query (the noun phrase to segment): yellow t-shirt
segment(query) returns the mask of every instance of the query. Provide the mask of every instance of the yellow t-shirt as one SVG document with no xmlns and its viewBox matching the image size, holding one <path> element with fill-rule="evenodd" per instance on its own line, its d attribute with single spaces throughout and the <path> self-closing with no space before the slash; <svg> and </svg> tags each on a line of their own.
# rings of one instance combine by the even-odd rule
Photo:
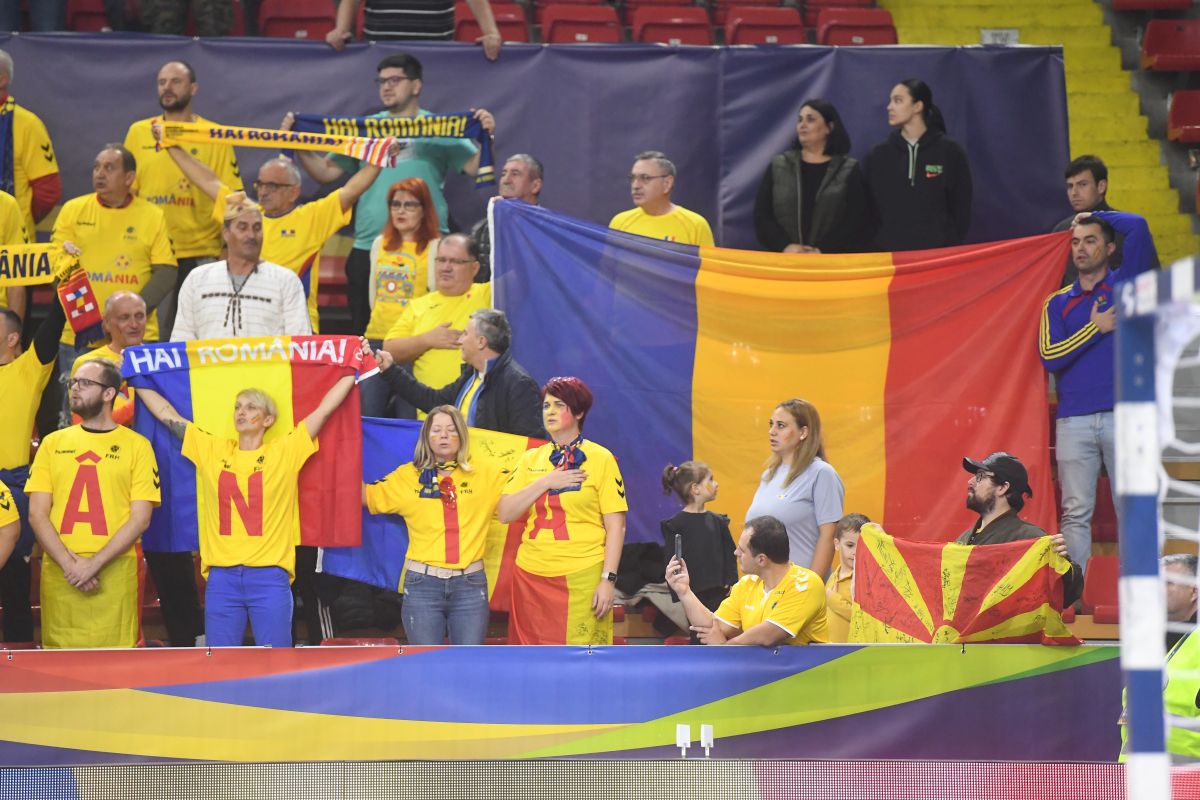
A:
<svg viewBox="0 0 1200 800">
<path fill-rule="evenodd" d="M 298 474 L 308 458 L 318 450 L 318 443 L 309 436 L 306 425 L 301 423 L 288 434 L 273 440 L 254 450 L 240 450 L 236 441 L 212 435 L 191 424 L 187 425 L 181 453 L 195 464 L 199 487 L 200 547 L 202 574 L 206 577 L 211 566 L 279 566 L 288 571 L 290 581 L 295 575 L 295 548 L 299 543 Z"/>
<path fill-rule="evenodd" d="M 24 215 L 19 205 L 14 197 L 6 192 L 0 191 L 0 245 L 27 244 L 29 240 L 24 222 Z M 7 291 L 6 287 L 0 287 L 0 308 L 8 307 L 7 298 Z"/>
<path fill-rule="evenodd" d="M 790 637 L 785 643 L 795 645 L 829 641 L 825 603 L 826 599 L 824 585 L 817 573 L 793 563 L 778 585 L 770 592 L 764 592 L 761 578 L 755 575 L 744 575 L 733 588 L 714 614 L 719 620 L 744 632 L 765 621 L 773 624 L 785 631 Z"/>
<path fill-rule="evenodd" d="M 46 435 L 36 454 L 25 489 L 27 494 L 38 492 L 50 493 L 52 500 L 50 518 L 64 545 L 76 554 L 91 555 L 99 551 L 129 518 L 132 501 L 148 501 L 156 505 L 160 503 L 159 474 L 155 457 L 148 439 L 122 425 L 106 432 L 97 432 L 75 425 Z M 132 547 L 126 553 L 133 555 Z"/>
<path fill-rule="evenodd" d="M 463 331 L 471 315 L 477 310 L 490 307 L 492 302 L 491 283 L 473 284 L 468 291 L 461 296 L 449 297 L 438 291 L 427 294 L 412 301 L 403 311 L 397 321 L 387 333 L 385 339 L 406 338 L 420 334 L 444 323 L 449 323 L 451 328 Z M 428 350 L 415 360 L 413 367 L 414 375 L 418 381 L 432 387 L 442 387 L 454 381 L 460 374 L 462 362 L 461 350 L 437 348 Z"/>
<path fill-rule="evenodd" d="M 32 214 L 32 181 L 59 172 L 52 143 L 45 125 L 36 115 L 18 103 L 15 107 L 13 124 L 14 194 L 21 210 L 25 228 L 32 236 L 37 229 Z"/>
<path fill-rule="evenodd" d="M 16 502 L 8 488 L 3 481 L 0 481 L 0 528 L 20 521 L 19 513 Z"/>
<path fill-rule="evenodd" d="M 10 469 L 28 465 L 35 418 L 45 388 L 54 369 L 55 359 L 44 365 L 38 359 L 35 348 L 31 347 L 11 362 L 0 366 L 0 396 L 3 407 L 4 424 L 0 429 L 0 469 Z"/>
<path fill-rule="evenodd" d="M 319 255 L 328 239 L 351 220 L 352 208 L 342 211 L 339 191 L 334 191 L 320 199 L 295 207 L 289 213 L 276 217 L 263 216 L 263 230 L 262 259 L 288 268 L 298 274 L 308 300 L 308 307 L 313 333 L 318 333 L 319 320 L 318 305 L 319 275 Z M 222 185 L 214 204 L 213 217 L 222 223 L 226 196 L 231 190 Z"/>
<path fill-rule="evenodd" d="M 110 208 L 102 205 L 95 193 L 71 199 L 63 207 L 54 225 L 53 242 L 60 245 L 65 241 L 72 241 L 82 252 L 80 259 L 101 308 L 110 295 L 122 290 L 140 292 L 150 280 L 153 264 L 177 265 L 163 212 L 143 199 L 135 196 L 122 208 Z M 145 340 L 151 342 L 158 340 L 157 314 L 151 313 L 147 319 Z M 74 344 L 74 333 L 67 322 L 61 341 L 66 344 Z"/>
<path fill-rule="evenodd" d="M 508 476 L 494 461 L 476 458 L 471 461 L 472 471 L 466 473 L 460 466 L 447 476 L 454 482 L 454 504 L 444 501 L 449 495 L 443 491 L 443 498 L 421 498 L 420 469 L 410 462 L 399 467 L 384 478 L 366 486 L 367 509 L 374 514 L 388 513 L 403 515 L 409 531 L 409 545 L 406 558 L 426 564 L 451 569 L 461 569 L 483 558 L 489 526 Z"/>
<path fill-rule="evenodd" d="M 188 180 L 165 149 L 158 149 L 151 131 L 151 123 L 162 119 L 156 117 L 133 122 L 126 135 L 124 145 L 136 158 L 138 167 L 134 190 L 141 197 L 163 211 L 177 258 L 220 255 L 222 246 L 220 221 L 213 219 L 213 199 Z M 213 172 L 224 185 L 236 190 L 242 189 L 242 182 L 233 147 L 227 144 L 212 143 L 204 144 L 193 143 L 185 146 L 189 153 Z M 195 123 L 209 122 L 197 115 Z"/>
<path fill-rule="evenodd" d="M 615 215 L 610 222 L 609 228 L 657 239 L 702 246 L 714 247 L 714 239 L 708 222 L 701 216 L 681 206 L 675 206 L 673 210 L 663 215 L 652 216 L 637 207 Z"/>
<path fill-rule="evenodd" d="M 365 335 L 369 339 L 384 339 L 411 301 L 429 293 L 429 262 L 436 250 L 437 240 L 430 242 L 422 253 L 417 254 L 415 242 L 404 242 L 399 249 L 390 251 L 382 250 L 382 237 L 376 239 L 372 247 L 371 286 L 371 314 Z"/>
<path fill-rule="evenodd" d="M 834 642 L 848 642 L 850 617 L 853 605 L 851 592 L 853 579 L 853 572 L 843 578 L 840 574 L 840 568 L 835 564 L 831 578 L 834 583 L 835 593 L 831 596 L 826 593 L 826 604 L 829 641 Z"/>
<path fill-rule="evenodd" d="M 123 425 L 132 425 L 134 388 L 128 386 L 127 382 L 123 381 L 114 402 L 113 411 L 114 420 Z M 73 377 L 81 365 L 90 359 L 101 358 L 112 362 L 120 368 L 122 361 L 122 354 L 113 351 L 110 342 L 95 349 L 79 354 L 71 366 L 70 376 Z"/>
<path fill-rule="evenodd" d="M 527 572 L 542 576 L 555 577 L 577 572 L 603 562 L 606 533 L 601 515 L 627 511 L 624 482 L 615 458 L 606 448 L 585 439 L 581 445 L 586 458 L 581 468 L 588 474 L 580 490 L 556 494 L 544 493 L 533 504 L 516 558 L 517 565 Z M 516 493 L 555 468 L 548 459 L 554 447 L 548 443 L 524 454 L 504 489 L 504 494 Z"/>
</svg>

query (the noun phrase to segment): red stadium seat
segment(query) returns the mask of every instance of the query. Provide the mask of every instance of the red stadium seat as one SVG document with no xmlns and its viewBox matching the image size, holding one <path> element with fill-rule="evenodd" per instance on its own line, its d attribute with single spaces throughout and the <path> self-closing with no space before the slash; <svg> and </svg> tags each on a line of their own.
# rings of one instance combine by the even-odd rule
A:
<svg viewBox="0 0 1200 800">
<path fill-rule="evenodd" d="M 1119 620 L 1118 601 L 1119 558 L 1115 556 L 1093 556 L 1087 563 L 1082 600 L 1084 608 L 1091 608 L 1096 623 L 1116 624 Z"/>
<path fill-rule="evenodd" d="M 635 10 L 631 23 L 633 40 L 637 42 L 663 43 L 675 46 L 682 45 L 709 45 L 713 43 L 712 31 L 706 9 L 695 6 L 643 6 Z"/>
<path fill-rule="evenodd" d="M 710 6 L 714 25 L 720 28 L 726 26 L 733 12 L 748 7 L 778 7 L 778 3 L 771 0 L 710 0 Z"/>
<path fill-rule="evenodd" d="M 1194 0 L 1112 0 L 1112 11 L 1146 11 L 1175 10 L 1186 11 L 1192 7 Z"/>
<path fill-rule="evenodd" d="M 343 637 L 321 639 L 320 646 L 399 646 L 399 640 L 391 637 Z"/>
<path fill-rule="evenodd" d="M 110 27 L 104 7 L 104 0 L 69 0 L 67 8 L 67 30 L 79 32 L 98 32 Z"/>
<path fill-rule="evenodd" d="M 615 8 L 605 5 L 580 5 L 554 3 L 545 7 L 542 20 L 542 37 L 544 42 L 552 44 L 577 43 L 619 43 L 622 39 L 622 32 Z"/>
<path fill-rule="evenodd" d="M 786 44 L 803 44 L 807 42 L 805 29 L 799 10 L 789 7 L 766 8 L 758 7 L 739 7 L 730 10 L 725 30 L 725 43 L 729 45 Z"/>
<path fill-rule="evenodd" d="M 622 605 L 614 605 L 612 609 L 614 623 L 620 623 L 625 621 L 626 615 L 625 607 Z"/>
<path fill-rule="evenodd" d="M 533 4 L 534 18 L 534 22 L 539 25 L 543 25 L 544 10 L 551 5 L 582 5 L 595 6 L 603 4 L 603 0 L 534 0 Z M 545 37 L 543 34 L 543 39 L 545 42 Z"/>
<path fill-rule="evenodd" d="M 1117 514 L 1113 504 L 1110 478 L 1103 475 L 1098 480 L 1096 499 L 1092 522 L 1092 542 L 1118 542 Z"/>
<path fill-rule="evenodd" d="M 691 645 L 690 637 L 686 636 L 678 635 L 676 636 L 669 636 L 664 639 L 664 645 L 676 646 L 681 645 Z"/>
<path fill-rule="evenodd" d="M 492 3 L 491 8 L 503 41 L 508 42 L 530 42 L 527 19 L 524 8 L 516 3 Z M 482 31 L 467 3 L 461 0 L 455 4 L 455 41 L 473 43 L 482 35 Z"/>
<path fill-rule="evenodd" d="M 690 6 L 694 4 L 692 0 L 622 0 L 620 5 L 622 17 L 627 24 L 631 24 L 633 13 L 639 8 L 645 6 Z"/>
<path fill-rule="evenodd" d="M 803 4 L 805 25 L 809 28 L 815 28 L 818 24 L 818 19 L 822 10 L 829 9 L 841 9 L 870 8 L 875 5 L 874 0 L 806 0 Z"/>
<path fill-rule="evenodd" d="M 335 26 L 335 10 L 332 4 L 323 0 L 262 0 L 259 10 L 259 31 L 262 36 L 280 38 L 296 38 L 322 40 Z"/>
<path fill-rule="evenodd" d="M 898 39 L 891 15 L 886 9 L 867 8 L 857 9 L 826 8 L 821 10 L 817 22 L 818 31 L 817 43 L 823 45 L 851 46 L 896 44 Z"/>
<path fill-rule="evenodd" d="M 1183 71 L 1200 70 L 1200 19 L 1181 19 L 1177 20 L 1153 19 L 1147 23 L 1142 44 L 1141 65 L 1143 69 L 1149 69 L 1159 71 Z"/>
<path fill-rule="evenodd" d="M 1167 135 L 1170 140 L 1186 143 L 1200 143 L 1200 90 L 1180 90 L 1173 93 L 1171 97 L 1167 125 Z"/>
</svg>

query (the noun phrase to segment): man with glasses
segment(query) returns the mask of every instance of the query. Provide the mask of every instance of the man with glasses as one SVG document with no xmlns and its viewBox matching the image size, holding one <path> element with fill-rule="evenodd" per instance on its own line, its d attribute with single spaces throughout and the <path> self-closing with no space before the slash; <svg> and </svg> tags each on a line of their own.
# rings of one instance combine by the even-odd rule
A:
<svg viewBox="0 0 1200 800">
<path fill-rule="evenodd" d="M 412 177 L 422 178 L 429 188 L 443 234 L 450 231 L 449 216 L 443 190 L 446 174 L 455 171 L 474 176 L 479 170 L 479 153 L 475 144 L 465 139 L 431 137 L 403 141 L 396 166 L 382 170 L 382 177 L 364 192 L 357 203 L 355 218 L 355 241 L 346 262 L 347 287 L 353 334 L 363 334 L 370 316 L 369 295 L 370 251 L 373 242 L 383 228 L 388 215 L 387 198 L 388 188 L 397 181 Z M 430 115 L 419 107 L 423 70 L 419 60 L 409 54 L 394 54 L 383 59 L 378 65 L 376 81 L 383 109 L 372 117 L 412 117 Z M 311 151 L 297 151 L 300 166 L 314 179 L 323 184 L 337 181 L 346 174 L 362 170 L 366 162 L 339 155 L 322 156 Z M 496 130 L 492 113 L 479 108 L 473 115 L 490 135 Z M 290 126 L 285 118 L 284 129 Z"/>
<path fill-rule="evenodd" d="M 359 197 L 373 184 L 380 172 L 378 165 L 366 164 L 341 188 L 317 200 L 298 205 L 302 175 L 294 162 L 285 156 L 279 156 L 262 164 L 253 185 L 263 213 L 262 258 L 297 272 L 308 300 L 308 311 L 313 332 L 319 332 L 318 294 L 319 290 L 319 255 L 328 239 L 350 222 L 353 208 Z M 192 156 L 181 146 L 173 146 L 166 149 L 185 176 L 214 201 L 214 216 L 223 216 L 226 197 L 233 191 L 209 167 Z M 284 121 L 284 128 L 291 128 L 291 114 Z"/>
<path fill-rule="evenodd" d="M 474 278 L 480 267 L 475 242 L 466 234 L 452 234 L 442 238 L 435 261 L 435 290 L 410 302 L 384 340 L 384 349 L 399 363 L 412 362 L 415 380 L 430 387 L 443 387 L 460 377 L 462 362 L 460 341 L 469 320 L 476 310 L 492 307 L 491 283 L 475 284 Z"/>
<path fill-rule="evenodd" d="M 139 196 L 160 208 L 166 216 L 166 223 L 180 266 L 173 292 L 164 302 L 159 314 L 163 340 L 170 338 L 178 290 L 194 268 L 219 259 L 221 248 L 221 228 L 219 215 L 214 220 L 213 199 L 190 183 L 168 153 L 158 148 L 152 128 L 163 121 L 210 123 L 192 111 L 192 102 L 199 89 L 194 69 L 184 61 L 171 61 L 162 66 L 157 77 L 157 93 L 162 115 L 133 122 L 126 135 L 124 145 L 138 160 L 137 178 L 134 188 Z M 242 190 L 242 183 L 233 146 L 221 143 L 187 145 L 191 155 L 217 175 L 231 191 Z"/>
<path fill-rule="evenodd" d="M 676 173 L 675 165 L 660 151 L 646 151 L 637 155 L 629 178 L 634 208 L 614 216 L 608 226 L 613 229 L 667 241 L 704 246 L 715 246 L 710 226 L 702 216 L 672 202 L 670 196 L 674 186 Z"/>
<path fill-rule="evenodd" d="M 110 296 L 104 303 L 103 327 L 109 341 L 100 347 L 77 356 L 71 370 L 72 378 L 81 365 L 94 358 L 103 358 L 120 366 L 125 348 L 142 344 L 144 340 L 147 320 L 145 302 L 137 293 L 122 291 Z M 113 415 L 118 424 L 131 426 L 133 418 L 133 391 L 123 381 L 114 402 Z M 76 424 L 80 421 L 77 416 L 71 421 Z"/>
<path fill-rule="evenodd" d="M 989 545 L 1043 537 L 1048 534 L 1039 527 L 1020 519 L 1018 512 L 1023 508 L 1026 495 L 1032 497 L 1026 467 L 1014 456 L 1005 452 L 995 452 L 980 461 L 964 457 L 962 463 L 965 470 L 972 475 L 967 486 L 966 507 L 980 515 L 975 524 L 956 539 L 957 543 L 969 545 Z M 1064 608 L 1076 601 L 1082 594 L 1083 572 L 1079 565 L 1073 562 L 1071 572 L 1064 576 Z M 1052 539 L 1056 552 L 1064 558 L 1069 558 L 1067 548 L 1062 534 L 1053 534 Z"/>
<path fill-rule="evenodd" d="M 196 269 L 180 289 L 178 314 L 172 337 L 175 341 L 212 338 L 303 335 L 311 332 L 308 310 L 300 280 L 294 272 L 279 265 L 262 259 L 264 225 L 261 208 L 240 191 L 226 196 L 222 233 L 228 251 L 226 260 L 204 265 Z"/>
<path fill-rule="evenodd" d="M 134 647 L 139 640 L 138 558 L 134 545 L 149 523 L 153 507 L 160 502 L 160 479 L 154 454 L 147 438 L 115 422 L 111 414 L 122 378 L 116 365 L 101 358 L 86 361 L 69 382 L 71 410 L 83 419 L 80 424 L 46 435 L 35 457 L 25 489 L 29 497 L 30 523 L 44 552 L 41 570 L 42 645 L 46 648 Z"/>
</svg>

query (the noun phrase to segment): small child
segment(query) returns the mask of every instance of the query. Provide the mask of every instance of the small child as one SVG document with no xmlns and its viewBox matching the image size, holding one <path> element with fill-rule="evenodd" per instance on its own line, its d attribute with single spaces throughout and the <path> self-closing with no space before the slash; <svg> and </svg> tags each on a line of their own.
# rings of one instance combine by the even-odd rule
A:
<svg viewBox="0 0 1200 800">
<path fill-rule="evenodd" d="M 856 550 L 862 526 L 871 522 L 864 514 L 852 513 L 844 516 L 837 522 L 834 537 L 835 549 L 839 563 L 828 582 L 827 595 L 827 618 L 829 630 L 830 642 L 847 642 L 852 605 L 852 591 Z"/>
<path fill-rule="evenodd" d="M 738 579 L 737 564 L 734 555 L 734 542 L 729 531 L 729 517 L 706 510 L 705 505 L 716 498 L 718 485 L 710 468 L 702 462 L 688 460 L 677 466 L 668 464 L 661 475 L 664 494 L 674 493 L 684 504 L 684 508 L 671 518 L 660 523 L 665 546 L 664 568 L 674 555 L 675 535 L 681 535 L 682 556 L 687 565 L 691 580 L 691 590 L 706 607 L 715 611 Z M 698 642 L 693 633 L 693 644 Z"/>
</svg>

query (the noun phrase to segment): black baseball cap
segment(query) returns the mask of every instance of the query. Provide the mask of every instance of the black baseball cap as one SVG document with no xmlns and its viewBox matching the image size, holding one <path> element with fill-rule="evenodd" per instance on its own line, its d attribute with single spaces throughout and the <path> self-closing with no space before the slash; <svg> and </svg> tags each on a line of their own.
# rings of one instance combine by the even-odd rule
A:
<svg viewBox="0 0 1200 800">
<path fill-rule="evenodd" d="M 1000 483 L 1009 483 L 1011 487 L 1021 494 L 1034 495 L 1028 483 L 1028 473 L 1023 464 L 1014 456 L 1006 452 L 994 452 L 981 461 L 963 457 L 963 468 L 968 472 L 974 474 L 980 471 L 992 472 Z"/>
</svg>

